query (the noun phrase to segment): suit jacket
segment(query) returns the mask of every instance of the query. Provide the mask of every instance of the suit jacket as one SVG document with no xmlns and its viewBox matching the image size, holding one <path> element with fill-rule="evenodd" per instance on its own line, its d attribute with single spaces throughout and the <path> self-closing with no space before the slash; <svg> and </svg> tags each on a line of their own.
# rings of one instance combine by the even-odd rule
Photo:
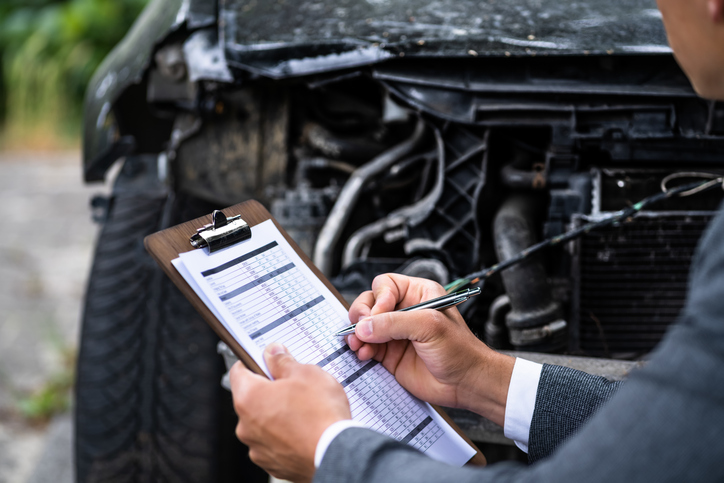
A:
<svg viewBox="0 0 724 483">
<path fill-rule="evenodd" d="M 724 215 L 721 210 L 703 236 L 692 264 L 689 297 L 677 323 L 672 325 L 644 368 L 634 372 L 624 385 L 570 369 L 546 365 L 542 371 L 529 438 L 530 465 L 508 462 L 491 465 L 485 468 L 455 468 L 429 459 L 412 448 L 369 430 L 353 428 L 342 432 L 330 445 L 315 477 L 317 483 L 393 482 L 576 481 L 596 482 L 627 481 L 655 482 L 706 481 L 724 481 L 724 328 Z"/>
</svg>

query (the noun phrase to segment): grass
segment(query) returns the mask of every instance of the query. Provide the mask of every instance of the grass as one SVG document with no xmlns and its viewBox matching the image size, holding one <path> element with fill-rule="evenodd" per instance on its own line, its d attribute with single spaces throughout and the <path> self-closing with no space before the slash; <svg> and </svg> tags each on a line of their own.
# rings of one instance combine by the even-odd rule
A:
<svg viewBox="0 0 724 483">
<path fill-rule="evenodd" d="M 45 424 L 51 420 L 53 416 L 63 413 L 70 408 L 71 392 L 74 382 L 76 354 L 74 350 L 65 349 L 62 353 L 62 363 L 60 369 L 54 374 L 37 390 L 29 394 L 20 397 L 16 407 L 18 412 L 26 422 L 35 425 Z"/>
</svg>

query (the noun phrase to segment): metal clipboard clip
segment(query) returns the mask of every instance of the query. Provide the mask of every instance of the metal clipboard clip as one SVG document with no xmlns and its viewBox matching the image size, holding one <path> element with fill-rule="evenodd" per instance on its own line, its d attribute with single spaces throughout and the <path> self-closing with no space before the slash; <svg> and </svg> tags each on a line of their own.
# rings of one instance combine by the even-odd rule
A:
<svg viewBox="0 0 724 483">
<path fill-rule="evenodd" d="M 213 253 L 241 241 L 251 238 L 251 229 L 247 223 L 238 215 L 227 218 L 221 211 L 215 210 L 212 214 L 212 223 L 197 229 L 197 233 L 191 236 L 190 243 L 194 248 L 208 248 L 208 253 Z"/>
</svg>

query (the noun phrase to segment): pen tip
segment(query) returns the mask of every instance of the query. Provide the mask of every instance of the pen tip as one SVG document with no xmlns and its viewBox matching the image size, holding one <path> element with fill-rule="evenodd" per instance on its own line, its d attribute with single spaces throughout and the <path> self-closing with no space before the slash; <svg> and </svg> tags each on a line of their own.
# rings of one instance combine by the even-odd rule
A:
<svg viewBox="0 0 724 483">
<path fill-rule="evenodd" d="M 350 326 L 352 327 L 347 327 L 343 329 L 342 329 L 335 333 L 336 336 L 344 336 L 355 333 L 355 326 Z"/>
</svg>

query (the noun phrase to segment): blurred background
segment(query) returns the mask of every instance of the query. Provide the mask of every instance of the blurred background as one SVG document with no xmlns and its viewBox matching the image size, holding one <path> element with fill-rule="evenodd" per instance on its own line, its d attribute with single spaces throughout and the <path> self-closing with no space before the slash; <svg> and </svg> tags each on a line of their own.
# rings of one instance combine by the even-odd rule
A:
<svg viewBox="0 0 724 483">
<path fill-rule="evenodd" d="M 73 478 L 71 462 L 72 430 L 70 422 L 71 394 L 83 296 L 98 228 L 91 220 L 88 202 L 92 195 L 109 191 L 107 179 L 105 185 L 83 186 L 80 157 L 82 106 L 86 86 L 96 68 L 133 23 L 148 0 L 0 0 L 0 218 L 4 230 L 0 239 L 0 482 L 70 482 Z"/>
<path fill-rule="evenodd" d="M 0 146 L 3 150 L 14 149 L 36 149 L 51 150 L 75 148 L 79 145 L 80 123 L 82 115 L 82 102 L 86 86 L 91 76 L 102 60 L 123 36 L 148 0 L 1 0 L 0 5 L 0 119 Z"/>
</svg>

